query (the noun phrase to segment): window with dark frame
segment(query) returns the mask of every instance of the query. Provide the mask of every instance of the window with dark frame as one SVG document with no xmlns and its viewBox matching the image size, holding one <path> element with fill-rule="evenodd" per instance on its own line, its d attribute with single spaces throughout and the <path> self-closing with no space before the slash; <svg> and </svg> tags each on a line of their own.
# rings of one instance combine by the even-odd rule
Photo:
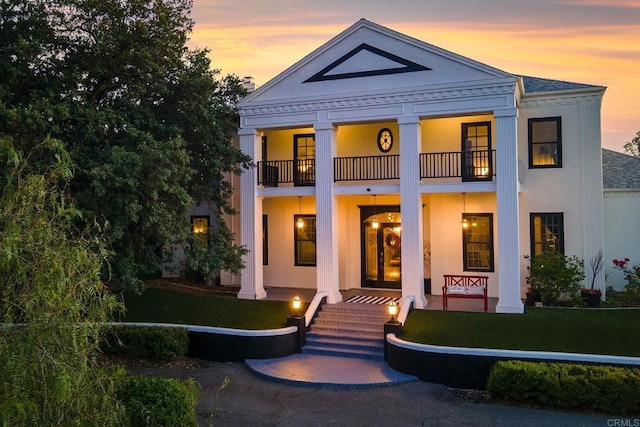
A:
<svg viewBox="0 0 640 427">
<path fill-rule="evenodd" d="M 191 216 L 191 220 L 192 232 L 195 238 L 207 247 L 209 244 L 209 238 L 210 216 Z"/>
<path fill-rule="evenodd" d="M 268 265 L 268 216 L 265 214 L 263 214 L 262 219 L 262 236 L 263 258 L 263 265 Z"/>
<path fill-rule="evenodd" d="M 492 172 L 491 139 L 491 122 L 480 122 L 476 123 L 462 123 L 462 181 L 468 181 L 492 180 Z"/>
<path fill-rule="evenodd" d="M 296 134 L 294 137 L 294 185 L 299 186 L 310 186 L 315 184 L 315 134 Z"/>
<path fill-rule="evenodd" d="M 562 167 L 562 142 L 561 117 L 550 117 L 548 118 L 537 118 L 529 119 L 528 124 L 529 168 L 558 168 Z"/>
<path fill-rule="evenodd" d="M 463 213 L 462 218 L 463 230 L 462 228 L 463 240 L 463 271 L 477 271 L 494 272 L 494 266 L 493 222 L 493 214 L 489 213 Z"/>
<path fill-rule="evenodd" d="M 534 256 L 544 252 L 558 252 L 564 254 L 564 236 L 563 213 L 530 213 L 530 231 L 531 255 Z"/>
<path fill-rule="evenodd" d="M 316 266 L 316 215 L 294 215 L 294 240 L 295 266 Z"/>
</svg>

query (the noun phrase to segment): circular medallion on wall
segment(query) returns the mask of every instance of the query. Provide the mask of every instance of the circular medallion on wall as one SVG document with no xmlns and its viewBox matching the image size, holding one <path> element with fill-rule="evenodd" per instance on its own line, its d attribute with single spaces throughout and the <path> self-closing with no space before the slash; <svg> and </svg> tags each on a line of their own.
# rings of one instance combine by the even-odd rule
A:
<svg viewBox="0 0 640 427">
<path fill-rule="evenodd" d="M 378 133 L 377 139 L 377 143 L 378 147 L 381 152 L 386 153 L 390 151 L 393 145 L 393 135 L 390 129 L 386 128 L 382 128 Z"/>
</svg>

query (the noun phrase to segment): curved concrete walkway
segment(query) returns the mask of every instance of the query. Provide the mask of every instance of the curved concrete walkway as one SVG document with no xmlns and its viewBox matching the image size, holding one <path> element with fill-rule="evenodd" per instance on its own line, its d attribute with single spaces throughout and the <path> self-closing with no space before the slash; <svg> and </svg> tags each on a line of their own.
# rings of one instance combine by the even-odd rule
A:
<svg viewBox="0 0 640 427">
<path fill-rule="evenodd" d="M 363 388 L 392 385 L 418 380 L 413 376 L 407 375 L 394 370 L 388 366 L 386 362 L 373 360 L 309 354 L 297 354 L 287 357 L 272 359 L 254 359 L 244 361 L 250 370 L 262 378 L 284 383 L 329 388 Z"/>
</svg>

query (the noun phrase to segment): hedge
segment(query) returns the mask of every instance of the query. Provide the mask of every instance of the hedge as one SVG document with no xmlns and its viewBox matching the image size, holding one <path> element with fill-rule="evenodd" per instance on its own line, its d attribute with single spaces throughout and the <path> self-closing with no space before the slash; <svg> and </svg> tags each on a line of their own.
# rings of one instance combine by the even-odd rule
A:
<svg viewBox="0 0 640 427">
<path fill-rule="evenodd" d="M 195 411 L 201 387 L 192 379 L 183 381 L 171 378 L 143 377 L 126 377 L 118 393 L 118 399 L 124 404 L 126 417 L 126 425 L 131 427 L 164 426 L 187 427 L 198 425 Z"/>
<path fill-rule="evenodd" d="M 104 353 L 132 357 L 166 360 L 172 360 L 186 356 L 189 342 L 187 328 L 136 326 L 123 325 L 112 327 L 106 336 L 101 348 Z"/>
<path fill-rule="evenodd" d="M 619 415 L 628 414 L 640 414 L 640 369 L 610 366 L 514 361 L 499 361 L 493 366 L 487 384 L 487 389 L 493 397 L 517 404 L 565 409 L 594 411 Z"/>
</svg>

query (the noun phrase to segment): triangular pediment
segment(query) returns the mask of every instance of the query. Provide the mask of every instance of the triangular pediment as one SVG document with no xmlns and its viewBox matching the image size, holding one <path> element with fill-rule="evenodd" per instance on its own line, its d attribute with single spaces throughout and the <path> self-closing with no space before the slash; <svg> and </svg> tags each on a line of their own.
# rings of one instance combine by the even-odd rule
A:
<svg viewBox="0 0 640 427">
<path fill-rule="evenodd" d="M 362 43 L 361 45 L 346 54 L 305 81 L 304 83 L 374 76 L 405 73 L 410 72 L 431 70 L 430 68 L 381 49 Z"/>
<path fill-rule="evenodd" d="M 295 99 L 304 100 L 344 98 L 352 94 L 377 96 L 381 94 L 404 93 L 415 89 L 467 87 L 484 82 L 505 79 L 517 79 L 513 75 L 402 34 L 366 20 L 362 19 L 293 65 L 249 95 L 240 103 L 240 107 L 255 103 L 261 104 L 282 103 Z"/>
</svg>

